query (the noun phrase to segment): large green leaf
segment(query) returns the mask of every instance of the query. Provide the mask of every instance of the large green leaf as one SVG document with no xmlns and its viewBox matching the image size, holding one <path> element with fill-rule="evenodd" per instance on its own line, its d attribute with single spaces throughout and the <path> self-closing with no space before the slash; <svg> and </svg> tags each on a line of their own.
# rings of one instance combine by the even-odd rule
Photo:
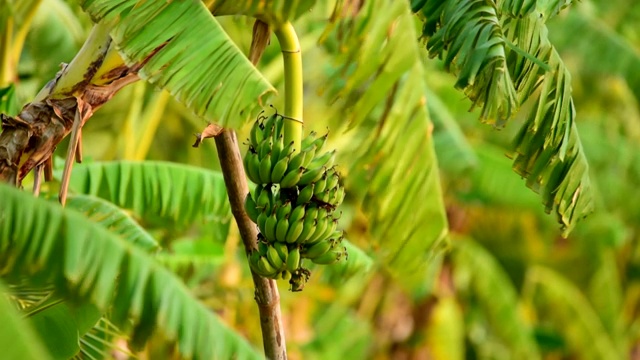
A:
<svg viewBox="0 0 640 360">
<path fill-rule="evenodd" d="M 454 256 L 456 287 L 466 292 L 472 292 L 487 316 L 491 327 L 510 351 L 513 359 L 540 359 L 541 357 L 536 346 L 531 325 L 526 322 L 523 315 L 519 311 L 519 304 L 518 295 L 508 276 L 490 253 L 479 245 L 469 240 L 456 241 Z"/>
<path fill-rule="evenodd" d="M 474 103 L 482 106 L 481 119 L 501 126 L 514 115 L 518 107 L 526 108 L 525 123 L 514 140 L 513 169 L 526 179 L 527 186 L 539 193 L 547 212 L 554 211 L 565 235 L 571 231 L 577 221 L 593 211 L 593 202 L 587 164 L 576 129 L 570 75 L 558 53 L 548 40 L 545 21 L 570 2 L 566 1 L 534 2 L 507 2 L 490 3 L 483 0 L 464 1 L 458 0 L 415 0 L 412 9 L 424 17 L 423 36 L 426 40 L 430 56 L 443 58 L 445 67 L 458 76 L 456 86 L 462 88 Z"/>
<path fill-rule="evenodd" d="M 336 48 L 341 50 L 334 57 L 335 74 L 327 79 L 328 96 L 331 100 L 340 99 L 335 108 L 337 116 L 351 127 L 349 142 L 340 152 L 349 165 L 347 185 L 351 194 L 364 200 L 363 209 L 370 222 L 370 232 L 377 255 L 398 280 L 414 293 L 424 291 L 428 265 L 444 243 L 448 229 L 440 186 L 438 167 L 433 146 L 433 139 L 425 97 L 424 72 L 412 16 L 407 2 L 378 0 L 365 2 L 355 15 L 350 9 L 327 34 L 327 42 L 338 44 Z"/>
<path fill-rule="evenodd" d="M 316 2 L 316 0 L 269 0 L 265 1 L 245 0 L 203 0 L 214 15 L 243 15 L 247 16 L 258 17 L 272 25 L 295 19 L 302 14 L 308 11 Z"/>
<path fill-rule="evenodd" d="M 147 62 L 138 74 L 143 78 L 167 90 L 176 98 L 197 114 L 224 127 L 238 128 L 250 117 L 255 116 L 254 111 L 263 104 L 263 96 L 275 90 L 232 42 L 202 2 L 195 0 L 173 1 L 117 0 L 83 0 L 79 3 L 95 22 L 106 23 L 114 26 L 111 35 L 128 64 Z"/>
<path fill-rule="evenodd" d="M 3 349 L 2 356 L 7 359 L 52 359 L 52 357 L 46 350 L 32 326 L 28 321 L 22 317 L 15 307 L 9 301 L 5 294 L 7 291 L 1 280 L 0 283 L 0 325 L 0 348 Z"/>
<path fill-rule="evenodd" d="M 217 316 L 192 297 L 182 282 L 138 248 L 125 241 L 71 209 L 63 209 L 59 205 L 36 198 L 29 194 L 3 184 L 0 188 L 0 198 L 4 199 L 0 213 L 0 276 L 12 279 L 28 277 L 32 282 L 57 284 L 57 288 L 72 297 L 86 299 L 103 311 L 111 309 L 113 322 L 122 328 L 132 321 L 134 326 L 132 331 L 134 343 L 140 344 L 147 340 L 155 328 L 160 329 L 168 338 L 177 342 L 183 356 L 207 359 L 233 357 L 240 359 L 260 357 L 250 345 L 238 334 L 224 325 Z"/>
<path fill-rule="evenodd" d="M 577 287 L 565 278 L 549 269 L 541 267 L 534 267 L 528 272 L 525 286 L 524 297 L 538 308 L 538 317 L 552 323 L 557 331 L 563 335 L 570 349 L 577 358 L 584 359 L 624 359 L 626 349 L 618 347 L 604 327 L 593 308 Z"/>
<path fill-rule="evenodd" d="M 91 220 L 100 224 L 111 231 L 112 233 L 120 235 L 122 238 L 146 251 L 158 250 L 159 246 L 158 242 L 132 218 L 124 211 L 111 203 L 97 197 L 86 195 L 73 195 L 68 198 L 67 202 L 67 206 L 81 212 Z"/>
<path fill-rule="evenodd" d="M 224 180 L 221 173 L 186 165 L 156 161 L 132 162 L 127 161 L 101 162 L 75 166 L 69 187 L 80 193 L 94 195 L 107 200 L 123 208 L 130 209 L 142 216 L 158 216 L 172 219 L 181 224 L 188 224 L 196 221 L 229 220 L 231 216 Z"/>
</svg>

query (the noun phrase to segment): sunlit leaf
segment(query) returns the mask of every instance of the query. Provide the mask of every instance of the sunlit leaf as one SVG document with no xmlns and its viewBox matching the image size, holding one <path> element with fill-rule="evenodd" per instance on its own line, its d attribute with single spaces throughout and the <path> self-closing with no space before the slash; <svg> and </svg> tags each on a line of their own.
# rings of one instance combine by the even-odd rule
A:
<svg viewBox="0 0 640 360">
<path fill-rule="evenodd" d="M 264 101 L 263 97 L 274 90 L 229 38 L 202 2 L 194 0 L 175 1 L 107 0 L 84 0 L 79 3 L 95 22 L 108 23 L 114 26 L 111 35 L 127 64 L 146 63 L 138 73 L 141 77 L 167 90 L 196 114 L 225 127 L 238 128 L 251 117 Z"/>
<path fill-rule="evenodd" d="M 7 185 L 0 185 L 0 196 L 3 200 L 3 206 L 0 211 L 0 276 L 8 278 L 21 278 L 28 276 L 32 282 L 57 284 L 59 290 L 71 296 L 93 302 L 102 312 L 111 309 L 113 322 L 121 328 L 127 328 L 130 320 L 133 324 L 132 339 L 134 344 L 143 344 L 157 327 L 167 338 L 176 341 L 183 356 L 207 359 L 218 358 L 259 359 L 260 355 L 237 333 L 225 326 L 216 315 L 192 297 L 181 281 L 141 250 L 75 211 L 32 196 Z"/>
</svg>

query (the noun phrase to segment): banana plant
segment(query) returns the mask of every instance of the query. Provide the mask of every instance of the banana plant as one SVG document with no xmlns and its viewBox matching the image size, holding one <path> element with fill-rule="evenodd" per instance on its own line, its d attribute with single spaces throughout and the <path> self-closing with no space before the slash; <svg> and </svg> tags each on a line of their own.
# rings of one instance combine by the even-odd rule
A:
<svg viewBox="0 0 640 360">
<path fill-rule="evenodd" d="M 546 35 L 545 21 L 559 12 L 566 2 L 500 2 L 496 3 L 447 1 L 372 1 L 362 4 L 340 0 L 333 7 L 309 1 L 232 2 L 218 1 L 143 2 L 135 0 L 82 0 L 79 4 L 95 25 L 79 54 L 16 116 L 3 116 L 3 131 L 0 137 L 0 178 L 14 184 L 29 183 L 28 174 L 34 169 L 38 188 L 40 172 L 62 138 L 71 135 L 65 168 L 61 176 L 61 199 L 66 199 L 66 190 L 100 197 L 143 218 L 171 218 L 182 226 L 219 214 L 229 217 L 222 177 L 172 165 L 147 162 L 79 165 L 69 178 L 73 159 L 80 154 L 83 125 L 119 91 L 140 78 L 163 89 L 189 111 L 224 128 L 239 130 L 273 94 L 275 89 L 226 34 L 214 16 L 238 14 L 255 17 L 273 26 L 286 56 L 300 48 L 288 35 L 289 23 L 315 9 L 331 11 L 330 22 L 320 23 L 319 39 L 332 70 L 319 87 L 335 106 L 327 110 L 332 128 L 347 131 L 336 144 L 345 167 L 347 189 L 351 193 L 342 222 L 345 227 L 365 226 L 367 236 L 350 236 L 354 264 L 343 267 L 343 274 L 371 269 L 374 262 L 417 301 L 429 296 L 436 266 L 447 244 L 448 227 L 436 150 L 437 137 L 442 135 L 464 153 L 471 152 L 452 123 L 434 103 L 426 79 L 429 75 L 418 36 L 425 38 L 430 55 L 445 57 L 445 68 L 459 75 L 456 86 L 483 108 L 480 119 L 502 125 L 530 100 L 538 102 L 516 140 L 514 168 L 534 190 L 540 191 L 547 211 L 553 210 L 567 234 L 592 206 L 586 163 L 575 127 L 568 72 Z M 60 286 L 64 297 L 95 303 L 103 312 L 113 304 L 116 310 L 109 319 L 132 336 L 131 345 L 140 345 L 149 339 L 154 323 L 170 339 L 176 341 L 182 356 L 255 357 L 257 353 L 233 331 L 224 326 L 180 287 L 180 280 L 140 251 L 139 246 L 154 247 L 150 237 L 128 222 L 120 210 L 96 200 L 70 196 L 67 206 L 89 212 L 84 216 L 4 187 L 2 191 L 11 202 L 1 210 L 7 264 L 4 275 L 10 279 L 24 269 Z M 285 116 L 302 120 L 302 103 L 288 97 L 302 97 L 302 79 L 288 73 L 285 55 Z M 96 258 L 100 250 L 109 250 L 113 261 L 82 261 L 83 250 Z M 57 219 L 59 224 L 80 223 L 77 231 L 65 226 L 46 227 L 43 219 Z M 426 17 L 422 34 L 417 33 L 415 12 Z M 301 127 L 297 125 L 285 133 L 300 142 Z M 145 145 L 126 154 L 144 154 L 149 145 Z M 168 94 L 153 100 L 165 107 Z M 88 233 L 102 240 L 87 244 Z M 62 264 L 46 248 L 62 255 Z M 449 305 L 444 311 L 457 311 L 448 297 Z M 223 340 L 211 343 L 219 332 Z M 475 41 L 478 28 L 484 34 Z M 107 296 L 116 288 L 115 299 Z M 430 111 L 436 124 L 434 134 Z M 113 224 L 125 224 L 125 231 Z"/>
</svg>

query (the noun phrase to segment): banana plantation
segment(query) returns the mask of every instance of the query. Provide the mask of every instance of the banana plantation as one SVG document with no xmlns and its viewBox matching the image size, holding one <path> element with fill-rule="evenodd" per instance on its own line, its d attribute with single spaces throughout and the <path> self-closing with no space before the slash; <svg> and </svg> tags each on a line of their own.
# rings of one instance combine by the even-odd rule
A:
<svg viewBox="0 0 640 360">
<path fill-rule="evenodd" d="M 594 360 L 640 359 L 640 99 L 640 5 L 632 0 L 203 0 L 0 0 L 0 359 L 382 359 L 419 360 L 505 359 Z"/>
</svg>

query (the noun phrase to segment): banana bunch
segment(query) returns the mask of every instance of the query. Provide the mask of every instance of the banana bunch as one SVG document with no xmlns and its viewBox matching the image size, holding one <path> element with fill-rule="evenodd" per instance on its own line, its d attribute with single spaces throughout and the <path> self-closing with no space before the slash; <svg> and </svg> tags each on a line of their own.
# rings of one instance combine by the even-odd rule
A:
<svg viewBox="0 0 640 360">
<path fill-rule="evenodd" d="M 244 158 L 245 171 L 250 180 L 258 185 L 245 199 L 245 212 L 259 228 L 258 248 L 249 255 L 250 265 L 254 272 L 262 276 L 275 279 L 280 278 L 290 281 L 292 291 L 301 291 L 311 273 L 301 265 L 304 258 L 318 264 L 331 264 L 347 258 L 346 248 L 340 245 L 344 237 L 343 231 L 336 229 L 338 220 L 334 215 L 336 209 L 343 201 L 345 192 L 334 164 L 336 151 L 321 153 L 329 134 L 319 137 L 313 132 L 302 141 L 299 151 L 283 141 L 283 128 L 284 118 L 276 113 L 268 118 L 260 116 L 251 129 L 248 150 Z"/>
</svg>

